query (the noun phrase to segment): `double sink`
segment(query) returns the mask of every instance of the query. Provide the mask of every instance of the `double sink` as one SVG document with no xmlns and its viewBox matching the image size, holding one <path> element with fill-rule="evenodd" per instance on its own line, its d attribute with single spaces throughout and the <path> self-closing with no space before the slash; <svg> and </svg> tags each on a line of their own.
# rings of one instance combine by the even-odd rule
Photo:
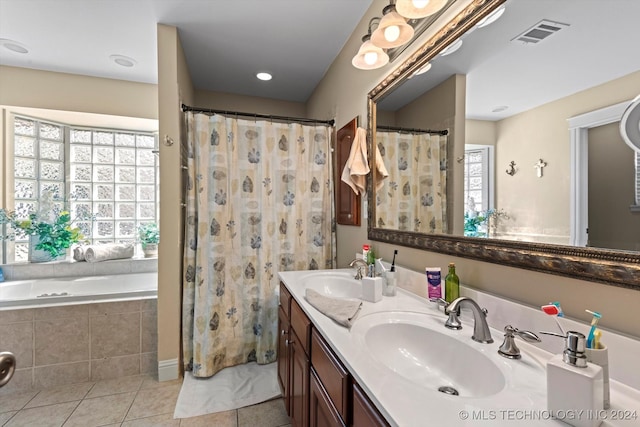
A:
<svg viewBox="0 0 640 427">
<path fill-rule="evenodd" d="M 381 410 L 394 425 L 415 425 L 415 417 L 420 415 L 452 425 L 465 425 L 469 420 L 463 420 L 462 410 L 479 417 L 491 417 L 499 424 L 501 411 L 514 409 L 543 411 L 546 407 L 546 373 L 542 362 L 524 349 L 520 360 L 505 359 L 497 351 L 502 341 L 502 331 L 491 330 L 494 342 L 490 344 L 476 342 L 471 339 L 474 323 L 462 313 L 462 330 L 451 330 L 444 327 L 446 316 L 432 303 L 402 290 L 394 297 L 385 297 L 378 303 L 363 302 L 363 307 L 350 330 L 336 325 L 308 304 L 304 298 L 304 291 L 310 288 L 328 297 L 358 299 L 361 295 L 361 282 L 354 279 L 352 270 L 328 270 L 302 273 L 289 272 L 295 279 L 295 284 L 288 286 L 326 338 L 334 350 L 379 405 Z M 551 420 L 538 420 L 540 425 L 557 424 Z M 292 283 L 294 279 L 286 280 L 289 273 L 281 273 L 285 281 Z"/>
</svg>

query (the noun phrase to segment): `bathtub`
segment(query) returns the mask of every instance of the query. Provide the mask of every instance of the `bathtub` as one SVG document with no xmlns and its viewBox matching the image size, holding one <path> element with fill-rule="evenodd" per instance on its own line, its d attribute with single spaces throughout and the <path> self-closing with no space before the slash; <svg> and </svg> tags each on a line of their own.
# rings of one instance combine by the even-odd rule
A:
<svg viewBox="0 0 640 427">
<path fill-rule="evenodd" d="M 96 276 L 72 277 L 57 277 L 51 278 L 8 281 L 0 283 L 0 311 L 24 308 L 45 307 L 103 302 L 121 301 L 157 298 L 157 272 L 149 273 L 120 274 Z"/>
</svg>

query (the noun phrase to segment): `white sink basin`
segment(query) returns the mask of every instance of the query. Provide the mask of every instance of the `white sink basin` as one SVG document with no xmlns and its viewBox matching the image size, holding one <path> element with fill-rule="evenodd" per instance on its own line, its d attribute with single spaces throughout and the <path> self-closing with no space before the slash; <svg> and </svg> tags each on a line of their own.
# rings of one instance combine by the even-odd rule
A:
<svg viewBox="0 0 640 427">
<path fill-rule="evenodd" d="M 342 272 L 336 272 L 331 270 L 313 272 L 302 278 L 302 282 L 305 289 L 312 289 L 323 295 L 336 298 L 360 299 L 362 294 L 362 286 L 361 281 L 353 279 L 353 274 Z"/>
<path fill-rule="evenodd" d="M 492 345 L 484 349 L 476 348 L 483 345 L 459 339 L 444 328 L 443 323 L 445 319 L 421 313 L 403 312 L 382 312 L 364 316 L 356 321 L 351 332 L 365 347 L 382 369 L 390 369 L 411 382 L 428 390 L 441 391 L 450 394 L 452 388 L 462 397 L 481 398 L 499 393 L 506 386 L 505 377 L 496 364 L 484 352 L 496 350 Z"/>
</svg>

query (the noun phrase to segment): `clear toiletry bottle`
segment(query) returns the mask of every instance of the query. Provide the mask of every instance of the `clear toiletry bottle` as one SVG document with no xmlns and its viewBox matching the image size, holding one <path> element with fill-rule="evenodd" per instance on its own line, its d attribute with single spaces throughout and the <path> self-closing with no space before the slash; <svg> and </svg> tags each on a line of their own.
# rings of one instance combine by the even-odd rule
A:
<svg viewBox="0 0 640 427">
<path fill-rule="evenodd" d="M 455 271 L 455 263 L 449 263 L 448 268 L 448 273 L 445 278 L 445 300 L 450 303 L 459 297 L 459 278 Z"/>
</svg>

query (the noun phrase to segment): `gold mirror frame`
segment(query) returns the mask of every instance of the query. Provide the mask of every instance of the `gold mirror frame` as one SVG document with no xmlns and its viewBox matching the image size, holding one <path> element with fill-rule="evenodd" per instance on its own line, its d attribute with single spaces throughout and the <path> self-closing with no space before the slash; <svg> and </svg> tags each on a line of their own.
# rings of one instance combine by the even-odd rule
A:
<svg viewBox="0 0 640 427">
<path fill-rule="evenodd" d="M 368 238 L 371 240 L 504 265 L 632 289 L 640 291 L 640 253 L 623 251 L 534 243 L 483 238 L 476 238 L 438 234 L 425 234 L 375 228 L 375 202 L 373 179 L 369 178 L 367 182 L 368 204 Z M 481 19 L 507 0 L 474 0 L 403 63 L 380 82 L 368 95 L 368 127 L 367 136 L 369 153 L 373 153 L 376 127 L 376 102 L 386 95 L 425 63 L 432 59 L 445 47 L 475 25 Z"/>
</svg>

